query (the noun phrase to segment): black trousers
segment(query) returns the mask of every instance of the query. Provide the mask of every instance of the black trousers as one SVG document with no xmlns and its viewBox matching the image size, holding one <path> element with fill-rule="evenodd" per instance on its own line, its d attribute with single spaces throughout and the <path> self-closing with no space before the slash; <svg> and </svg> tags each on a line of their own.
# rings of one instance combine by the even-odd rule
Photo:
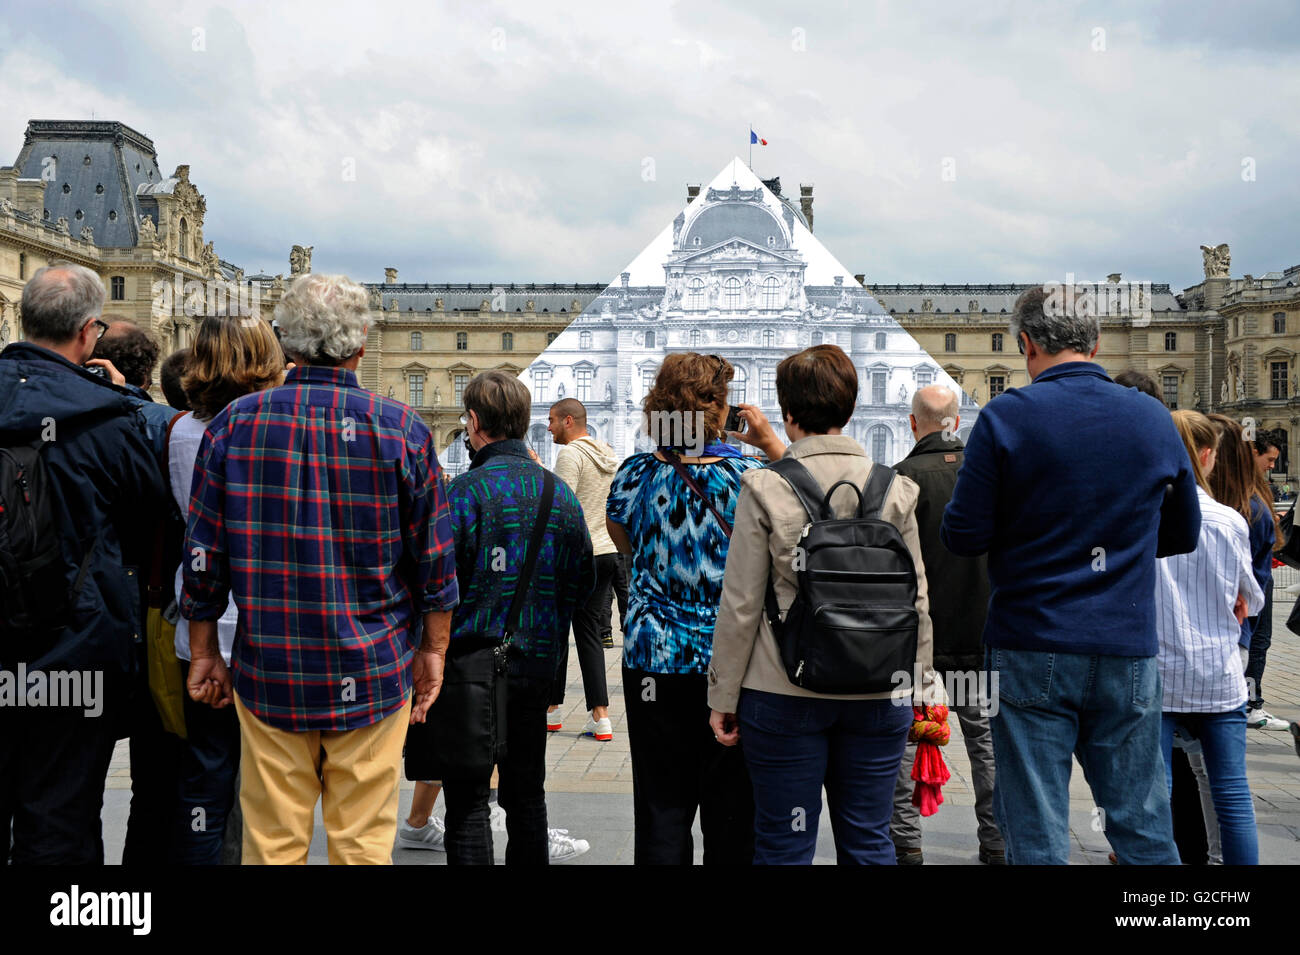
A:
<svg viewBox="0 0 1300 955">
<path fill-rule="evenodd" d="M 104 860 L 101 814 L 105 781 L 116 740 L 115 724 L 106 713 L 97 717 L 87 716 L 83 710 L 58 707 L 24 707 L 0 706 L 0 829 L 7 839 L 12 833 L 11 863 L 16 864 L 102 865 Z"/>
<path fill-rule="evenodd" d="M 617 561 L 615 575 L 612 584 L 618 607 L 620 618 L 620 630 L 625 630 L 627 614 L 629 585 L 631 572 L 631 554 L 617 554 Z M 602 635 L 612 634 L 612 624 L 607 614 L 603 628 Z"/>
<path fill-rule="evenodd" d="M 505 810 L 507 839 L 506 860 L 507 865 L 549 865 L 549 844 L 545 792 L 546 714 L 552 681 L 512 675 L 508 677 L 506 727 L 506 756 L 499 765 L 499 805 Z M 493 841 L 489 810 L 490 774 L 478 779 L 444 779 L 442 790 L 446 807 L 445 817 L 447 861 L 449 865 L 490 865 L 494 863 Z"/>
<path fill-rule="evenodd" d="M 172 847 L 178 803 L 178 781 L 185 741 L 164 729 L 149 689 L 144 644 L 138 647 L 137 670 L 127 729 L 129 736 L 130 770 L 132 794 L 122 859 L 122 865 L 159 865 L 172 861 Z"/>
<path fill-rule="evenodd" d="M 573 629 L 583 681 L 586 708 L 589 712 L 597 706 L 608 707 L 609 703 L 605 667 L 604 649 L 601 642 L 602 628 L 609 629 L 612 586 L 619 562 L 619 554 L 607 554 L 594 557 L 596 582 L 594 592 L 576 611 L 573 618 Z M 550 700 L 551 705 L 561 705 L 564 700 L 569 652 L 569 642 L 567 638 L 563 642 L 560 660 Z"/>
<path fill-rule="evenodd" d="M 233 705 L 218 710 L 206 704 L 192 702 L 187 696 L 184 702 L 187 735 L 179 762 L 178 795 L 173 816 L 172 862 L 189 865 L 223 865 L 223 842 L 226 829 L 237 801 L 237 779 L 240 755 L 240 733 L 238 719 Z"/>
<path fill-rule="evenodd" d="M 635 827 L 634 864 L 693 865 L 694 857 L 692 826 L 698 809 L 703 837 L 705 864 L 751 865 L 754 857 L 754 805 L 752 788 L 740 747 L 724 747 L 715 740 L 709 725 L 710 709 L 707 702 L 707 677 L 702 674 L 663 674 L 623 668 L 623 679 L 633 773 Z"/>
</svg>

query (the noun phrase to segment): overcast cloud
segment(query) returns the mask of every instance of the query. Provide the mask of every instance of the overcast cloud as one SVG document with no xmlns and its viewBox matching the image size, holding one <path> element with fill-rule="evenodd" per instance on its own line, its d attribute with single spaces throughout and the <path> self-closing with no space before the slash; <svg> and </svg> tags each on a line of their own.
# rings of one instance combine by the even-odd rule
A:
<svg viewBox="0 0 1300 955">
<path fill-rule="evenodd" d="M 746 155 L 749 123 L 771 144 L 754 150 L 754 168 L 797 196 L 799 182 L 815 183 L 815 233 L 844 265 L 878 283 L 1030 281 L 1110 273 L 1186 286 L 1201 277 L 1200 244 L 1231 243 L 1234 274 L 1262 273 L 1300 263 L 1300 13 L 1291 3 L 794 3 L 762 0 L 668 4 L 439 2 L 327 5 L 291 2 L 223 4 L 139 0 L 130 4 L 35 4 L 0 25 L 0 162 L 15 160 L 28 119 L 117 119 L 153 138 L 164 173 L 185 162 L 208 204 L 205 234 L 222 257 L 252 270 L 286 271 L 290 244 L 314 245 L 313 268 L 380 282 L 383 266 L 397 266 L 403 281 L 609 282 L 683 205 L 685 183 L 705 181 L 735 154 Z"/>
</svg>

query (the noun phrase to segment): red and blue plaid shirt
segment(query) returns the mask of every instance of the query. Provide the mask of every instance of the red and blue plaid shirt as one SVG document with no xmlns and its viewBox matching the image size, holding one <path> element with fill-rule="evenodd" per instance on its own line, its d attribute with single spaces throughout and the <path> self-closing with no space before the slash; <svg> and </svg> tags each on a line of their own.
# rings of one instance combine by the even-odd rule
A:
<svg viewBox="0 0 1300 955">
<path fill-rule="evenodd" d="M 422 613 L 454 609 L 458 601 L 454 548 L 446 496 L 430 430 L 410 407 L 363 389 L 351 371 L 328 367 L 291 368 L 282 386 L 238 398 L 213 419 L 200 445 L 195 466 L 187 528 L 181 613 L 190 620 L 217 620 L 232 590 L 239 613 L 232 658 L 233 687 L 249 711 L 268 725 L 288 731 L 340 731 L 368 726 L 401 709 L 411 691 L 411 662 Z"/>
</svg>

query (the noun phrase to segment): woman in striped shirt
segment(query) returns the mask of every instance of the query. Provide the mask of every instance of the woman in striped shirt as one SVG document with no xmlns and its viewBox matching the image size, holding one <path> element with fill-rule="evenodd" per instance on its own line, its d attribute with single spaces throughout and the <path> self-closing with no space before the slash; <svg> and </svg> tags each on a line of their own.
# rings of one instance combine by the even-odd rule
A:
<svg viewBox="0 0 1300 955">
<path fill-rule="evenodd" d="M 1196 551 L 1157 560 L 1156 596 L 1159 665 L 1163 691 L 1162 744 L 1167 773 L 1172 781 L 1172 748 L 1174 734 L 1201 742 L 1220 830 L 1224 864 L 1258 864 L 1258 847 L 1255 817 L 1245 770 L 1245 681 L 1237 646 L 1242 618 L 1260 612 L 1265 598 L 1253 574 L 1248 527 L 1240 513 L 1212 499 L 1207 478 L 1215 466 L 1218 435 L 1211 421 L 1198 412 L 1179 410 L 1172 416 L 1192 460 L 1203 521 Z"/>
</svg>

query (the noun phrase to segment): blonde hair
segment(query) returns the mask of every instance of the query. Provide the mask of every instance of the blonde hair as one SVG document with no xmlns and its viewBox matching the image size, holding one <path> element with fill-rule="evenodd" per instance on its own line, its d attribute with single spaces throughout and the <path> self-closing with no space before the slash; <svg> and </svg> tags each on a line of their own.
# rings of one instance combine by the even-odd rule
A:
<svg viewBox="0 0 1300 955">
<path fill-rule="evenodd" d="M 1202 413 L 1192 410 L 1183 409 L 1172 412 L 1172 418 L 1191 460 L 1196 481 L 1207 494 L 1212 494 L 1208 479 L 1200 463 L 1200 451 L 1206 449 L 1217 449 L 1219 434 L 1211 421 Z"/>
<path fill-rule="evenodd" d="M 258 316 L 210 316 L 202 321 L 185 365 L 181 385 L 197 419 L 209 421 L 232 401 L 241 396 L 281 384 L 284 374 L 284 356 L 271 327 Z"/>
</svg>

